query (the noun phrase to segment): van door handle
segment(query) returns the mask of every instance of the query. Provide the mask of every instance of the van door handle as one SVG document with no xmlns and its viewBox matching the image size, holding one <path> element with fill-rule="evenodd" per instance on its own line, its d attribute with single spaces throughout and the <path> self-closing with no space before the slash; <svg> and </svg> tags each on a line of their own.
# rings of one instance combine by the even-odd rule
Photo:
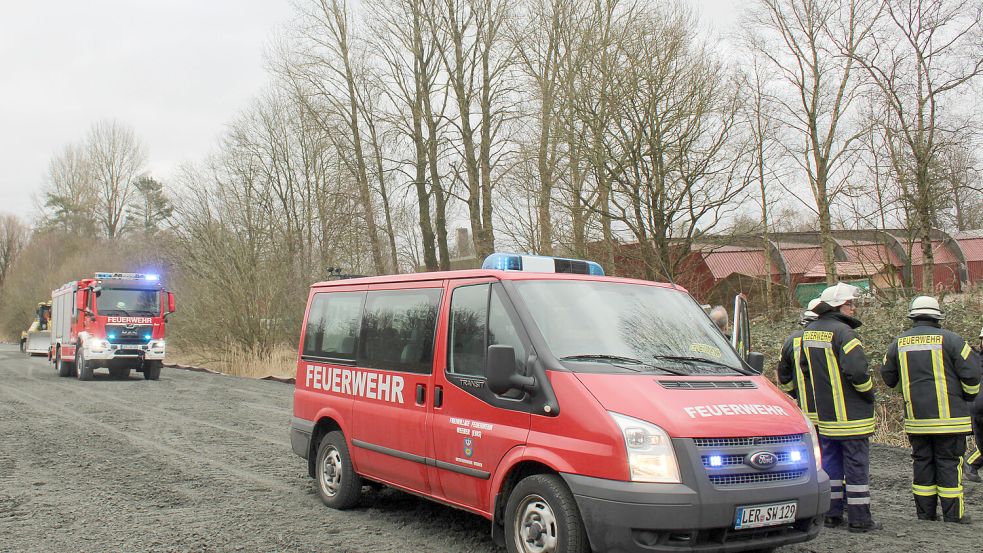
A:
<svg viewBox="0 0 983 553">
<path fill-rule="evenodd" d="M 438 408 L 442 407 L 443 399 L 443 390 L 442 386 L 435 386 L 434 395 L 434 407 Z"/>
<path fill-rule="evenodd" d="M 424 405 L 426 398 L 426 385 L 421 383 L 416 385 L 416 405 Z"/>
</svg>

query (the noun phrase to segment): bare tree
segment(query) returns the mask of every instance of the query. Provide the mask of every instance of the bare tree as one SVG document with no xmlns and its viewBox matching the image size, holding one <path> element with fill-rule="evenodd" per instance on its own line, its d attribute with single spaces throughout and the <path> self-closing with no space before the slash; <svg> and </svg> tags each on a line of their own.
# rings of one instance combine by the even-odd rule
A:
<svg viewBox="0 0 983 553">
<path fill-rule="evenodd" d="M 102 227 L 104 234 L 111 239 L 119 236 L 123 230 L 128 209 L 130 206 L 136 181 L 143 174 L 146 164 L 146 155 L 145 148 L 131 127 L 114 120 L 98 122 L 91 128 L 86 140 L 86 150 L 94 181 L 98 200 L 96 216 Z"/>
<path fill-rule="evenodd" d="M 865 69 L 875 84 L 891 116 L 888 127 L 903 148 L 900 156 L 910 161 L 913 193 L 904 195 L 910 202 L 913 217 L 908 220 L 909 226 L 917 230 L 925 266 L 922 276 L 922 289 L 931 291 L 933 284 L 934 251 L 932 233 L 941 195 L 945 194 L 945 185 L 933 177 L 933 170 L 940 162 L 940 153 L 946 142 L 961 131 L 961 125 L 952 116 L 947 121 L 945 115 L 946 101 L 957 94 L 983 73 L 983 44 L 979 43 L 983 27 L 983 5 L 967 0 L 885 0 L 882 23 L 867 48 L 845 51 Z"/>
<path fill-rule="evenodd" d="M 96 210 L 98 199 L 98 194 L 94 181 L 93 169 L 85 148 L 79 145 L 71 144 L 64 147 L 61 152 L 53 157 L 49 163 L 48 180 L 43 199 L 47 222 L 46 223 L 74 234 L 91 234 L 95 232 Z"/>
<path fill-rule="evenodd" d="M 0 219 L 0 286 L 1 288 L 11 267 L 17 257 L 27 244 L 31 234 L 29 226 L 19 218 L 10 214 L 1 214 Z"/>
<path fill-rule="evenodd" d="M 784 82 L 789 92 L 780 101 L 786 124 L 799 135 L 798 140 L 789 140 L 789 149 L 806 175 L 816 204 L 827 282 L 831 284 L 837 280 L 832 229 L 831 206 L 844 188 L 856 141 L 862 133 L 852 130 L 849 119 L 862 92 L 861 72 L 856 71 L 854 55 L 869 41 L 877 13 L 877 0 L 757 0 L 747 28 L 758 35 L 757 49 Z"/>
</svg>

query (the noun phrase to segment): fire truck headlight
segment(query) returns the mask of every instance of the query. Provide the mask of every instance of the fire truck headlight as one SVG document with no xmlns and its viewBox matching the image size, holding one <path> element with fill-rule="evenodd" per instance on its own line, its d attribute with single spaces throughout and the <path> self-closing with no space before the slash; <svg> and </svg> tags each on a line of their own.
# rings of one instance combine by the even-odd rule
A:
<svg viewBox="0 0 983 553">
<path fill-rule="evenodd" d="M 94 352 L 101 352 L 110 349 L 111 346 L 109 342 L 105 340 L 94 340 L 89 343 L 89 349 Z"/>
<path fill-rule="evenodd" d="M 152 341 L 148 344 L 148 348 L 152 350 L 161 350 L 165 349 L 165 340 L 156 340 Z"/>
<path fill-rule="evenodd" d="M 622 431 L 628 458 L 629 470 L 632 481 L 656 483 L 681 483 L 677 462 L 672 443 L 667 433 L 659 426 L 637 419 L 609 411 L 609 414 Z"/>
</svg>

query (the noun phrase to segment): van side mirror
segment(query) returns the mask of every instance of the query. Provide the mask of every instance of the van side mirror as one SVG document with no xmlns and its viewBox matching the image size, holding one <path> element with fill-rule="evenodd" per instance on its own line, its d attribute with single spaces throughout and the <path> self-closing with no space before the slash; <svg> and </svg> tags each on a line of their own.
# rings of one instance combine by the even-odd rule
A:
<svg viewBox="0 0 983 553">
<path fill-rule="evenodd" d="M 166 292 L 167 308 L 167 315 L 176 311 L 175 304 L 175 297 L 173 292 Z"/>
<path fill-rule="evenodd" d="M 753 371 L 758 374 L 762 374 L 764 369 L 764 354 L 759 352 L 750 352 L 746 361 Z"/>
<path fill-rule="evenodd" d="M 508 345 L 493 345 L 488 347 L 486 371 L 487 377 L 486 383 L 490 391 L 498 395 L 503 395 L 514 389 L 530 393 L 535 387 L 536 381 L 534 377 L 525 376 L 518 373 L 515 358 L 515 352 L 513 347 Z"/>
<path fill-rule="evenodd" d="M 76 310 L 80 312 L 85 312 L 87 307 L 87 295 L 85 291 L 81 290 L 76 294 L 75 301 L 76 299 Z"/>
</svg>

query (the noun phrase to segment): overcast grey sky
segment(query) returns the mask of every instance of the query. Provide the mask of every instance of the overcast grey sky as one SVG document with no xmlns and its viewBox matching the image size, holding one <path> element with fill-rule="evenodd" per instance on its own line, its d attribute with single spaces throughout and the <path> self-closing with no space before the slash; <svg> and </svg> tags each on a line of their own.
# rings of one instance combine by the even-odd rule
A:
<svg viewBox="0 0 983 553">
<path fill-rule="evenodd" d="M 49 159 L 67 143 L 82 139 L 93 122 L 114 118 L 132 126 L 148 147 L 151 174 L 166 182 L 180 164 L 200 160 L 213 149 L 225 126 L 269 82 L 264 67 L 264 52 L 275 31 L 292 17 L 291 0 L 0 0 L 0 210 L 32 218 L 33 199 L 44 186 Z M 735 19 L 741 2 L 737 0 L 691 0 L 717 30 L 726 31 Z"/>
</svg>

